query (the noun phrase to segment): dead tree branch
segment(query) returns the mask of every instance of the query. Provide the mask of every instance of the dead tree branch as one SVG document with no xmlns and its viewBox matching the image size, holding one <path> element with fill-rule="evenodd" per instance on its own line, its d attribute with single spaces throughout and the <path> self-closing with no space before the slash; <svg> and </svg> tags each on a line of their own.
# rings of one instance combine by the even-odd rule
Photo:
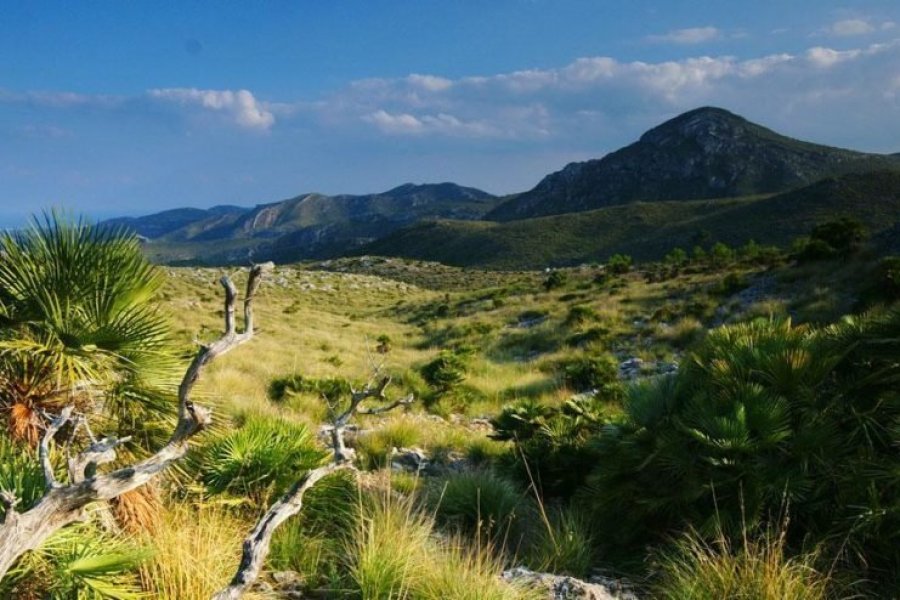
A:
<svg viewBox="0 0 900 600">
<path fill-rule="evenodd" d="M 220 281 L 225 291 L 225 332 L 219 339 L 200 348 L 184 375 L 178 391 L 178 420 L 170 440 L 157 452 L 143 461 L 101 475 L 96 472 L 99 465 L 114 461 L 116 447 L 126 441 L 108 437 L 98 441 L 92 439 L 89 447 L 76 457 L 69 460 L 70 481 L 65 486 L 56 480 L 49 454 L 51 442 L 60 429 L 73 418 L 73 407 L 67 407 L 51 421 L 41 441 L 40 458 L 47 486 L 44 496 L 31 508 L 21 514 L 14 509 L 18 501 L 5 496 L 0 499 L 6 507 L 6 516 L 0 527 L 0 580 L 22 554 L 38 547 L 51 535 L 63 527 L 82 518 L 88 505 L 96 501 L 109 500 L 143 485 L 185 454 L 191 437 L 208 427 L 211 422 L 211 411 L 191 402 L 191 393 L 205 366 L 218 357 L 251 339 L 253 335 L 252 302 L 264 275 L 273 267 L 272 262 L 251 267 L 244 304 L 245 328 L 240 334 L 236 332 L 234 318 L 236 290 L 230 278 L 225 275 Z"/>
<path fill-rule="evenodd" d="M 408 406 L 413 400 L 413 396 L 409 395 L 382 407 L 370 409 L 362 407 L 364 401 L 371 398 L 385 400 L 385 390 L 392 380 L 387 376 L 379 378 L 375 377 L 360 390 L 351 389 L 349 407 L 339 414 L 332 410 L 332 421 L 331 438 L 333 455 L 330 463 L 309 471 L 264 514 L 242 543 L 242 557 L 236 573 L 228 586 L 214 595 L 212 600 L 238 600 L 256 582 L 268 554 L 272 536 L 277 528 L 288 519 L 301 511 L 304 494 L 323 478 L 341 469 L 353 469 L 351 452 L 346 448 L 343 435 L 345 428 L 356 414 L 382 414 L 402 406 Z"/>
</svg>

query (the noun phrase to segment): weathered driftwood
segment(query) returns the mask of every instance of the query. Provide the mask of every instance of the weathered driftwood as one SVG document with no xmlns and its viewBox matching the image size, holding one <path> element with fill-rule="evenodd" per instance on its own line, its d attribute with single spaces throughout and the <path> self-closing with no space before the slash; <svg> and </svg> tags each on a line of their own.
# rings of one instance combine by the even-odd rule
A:
<svg viewBox="0 0 900 600">
<path fill-rule="evenodd" d="M 264 514 L 242 543 L 242 557 L 236 573 L 228 586 L 214 595 L 212 600 L 238 600 L 252 586 L 257 579 L 268 554 L 272 537 L 276 529 L 285 521 L 301 511 L 304 494 L 320 480 L 338 470 L 347 468 L 352 469 L 351 454 L 345 446 L 343 434 L 347 425 L 355 414 L 381 414 L 402 406 L 410 405 L 414 396 L 409 395 L 386 405 L 369 409 L 361 406 L 365 400 L 371 398 L 385 399 L 385 390 L 390 382 L 390 377 L 382 377 L 376 385 L 368 384 L 361 390 L 352 390 L 348 408 L 340 414 L 332 412 L 332 459 L 330 463 L 309 471 Z"/>
<path fill-rule="evenodd" d="M 235 311 L 236 289 L 229 276 L 222 277 L 221 282 L 225 290 L 225 332 L 218 340 L 201 348 L 186 371 L 178 390 L 178 419 L 173 433 L 166 445 L 146 460 L 103 474 L 96 473 L 98 465 L 114 461 L 116 447 L 128 440 L 108 438 L 97 441 L 90 434 L 90 446 L 74 458 L 68 459 L 69 481 L 66 485 L 57 481 L 50 457 L 50 443 L 64 425 L 71 422 L 75 428 L 86 424 L 82 418 L 73 417 L 73 407 L 67 407 L 51 420 L 42 438 L 39 454 L 47 487 L 45 494 L 34 507 L 20 513 L 16 509 L 19 500 L 10 494 L 4 494 L 0 500 L 6 508 L 5 518 L 0 525 L 0 580 L 22 554 L 38 547 L 52 534 L 66 525 L 85 518 L 87 506 L 96 501 L 109 500 L 143 485 L 185 454 L 190 438 L 207 427 L 211 421 L 211 411 L 193 403 L 189 397 L 205 366 L 221 355 L 250 340 L 254 333 L 252 302 L 264 275 L 274 265 L 268 263 L 251 267 L 244 304 L 245 328 L 240 334 L 235 329 Z"/>
</svg>

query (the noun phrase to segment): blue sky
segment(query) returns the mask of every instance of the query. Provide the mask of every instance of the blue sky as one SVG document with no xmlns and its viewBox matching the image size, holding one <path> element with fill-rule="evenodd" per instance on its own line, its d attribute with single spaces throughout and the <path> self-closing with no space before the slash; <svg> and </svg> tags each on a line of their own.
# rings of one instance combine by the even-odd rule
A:
<svg viewBox="0 0 900 600">
<path fill-rule="evenodd" d="M 405 182 L 454 181 L 500 194 L 524 190 L 570 161 L 598 157 L 636 139 L 645 129 L 696 105 L 719 105 L 783 132 L 812 141 L 876 152 L 900 152 L 900 1 L 750 1 L 457 0 L 298 2 L 0 2 L 0 225 L 16 225 L 39 209 L 57 204 L 93 217 L 146 213 L 179 206 L 252 205 L 310 192 L 361 193 L 385 190 Z"/>
</svg>

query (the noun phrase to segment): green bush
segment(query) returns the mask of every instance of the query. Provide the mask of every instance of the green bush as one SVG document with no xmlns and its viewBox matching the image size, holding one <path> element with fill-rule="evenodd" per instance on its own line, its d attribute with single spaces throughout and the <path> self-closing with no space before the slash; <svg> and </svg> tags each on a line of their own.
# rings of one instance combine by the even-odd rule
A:
<svg viewBox="0 0 900 600">
<path fill-rule="evenodd" d="M 351 394 L 351 385 L 346 379 L 337 377 L 317 379 L 304 376 L 300 374 L 293 374 L 275 378 L 269 383 L 267 394 L 270 399 L 277 401 L 285 400 L 291 393 L 308 393 L 324 398 L 330 402 L 335 403 Z"/>
<path fill-rule="evenodd" d="M 854 219 L 846 217 L 820 224 L 813 228 L 810 236 L 812 240 L 817 240 L 823 242 L 829 246 L 838 254 L 843 256 L 851 253 L 858 249 L 866 237 L 866 230 L 864 224 Z"/>
<path fill-rule="evenodd" d="M 900 568 L 900 481 L 892 476 L 900 466 L 896 448 L 900 438 L 900 398 L 896 385 L 900 372 L 900 309 L 853 319 L 820 330 L 791 326 L 790 321 L 757 321 L 719 328 L 710 332 L 676 376 L 631 388 L 623 417 L 607 425 L 596 439 L 597 466 L 579 497 L 593 513 L 600 541 L 609 551 L 640 547 L 659 538 L 661 533 L 691 526 L 704 536 L 721 535 L 738 540 L 747 528 L 766 527 L 787 508 L 790 518 L 789 538 L 822 544 L 854 563 L 860 577 L 896 587 Z"/>
<path fill-rule="evenodd" d="M 568 281 L 568 276 L 565 272 L 557 270 L 553 270 L 544 281 L 542 285 L 547 292 L 552 291 L 551 290 L 563 287 Z"/>
<path fill-rule="evenodd" d="M 488 536 L 509 537 L 516 529 L 516 519 L 520 516 L 523 509 L 524 492 L 511 482 L 486 471 L 474 471 L 453 475 L 443 482 L 443 486 L 432 491 L 431 501 L 435 506 L 435 513 L 439 522 L 472 533 L 480 533 Z"/>
<path fill-rule="evenodd" d="M 247 496 L 258 502 L 264 502 L 272 496 L 281 494 L 306 471 L 319 465 L 327 454 L 316 447 L 314 440 L 305 426 L 282 419 L 250 416 L 240 428 L 218 435 L 205 446 L 195 460 L 198 465 L 201 479 L 211 493 L 227 492 L 240 496 Z"/>
<path fill-rule="evenodd" d="M 581 514 L 572 508 L 557 508 L 549 511 L 540 518 L 534 515 L 532 522 L 537 522 L 528 536 L 530 542 L 526 556 L 529 566 L 536 571 L 570 575 L 576 577 L 586 577 L 592 565 L 594 541 L 592 537 L 590 522 Z"/>
<path fill-rule="evenodd" d="M 627 273 L 632 267 L 633 260 L 631 256 L 617 253 L 611 256 L 608 260 L 606 266 L 610 273 L 617 274 Z"/>
<path fill-rule="evenodd" d="M 618 380 L 618 363 L 611 354 L 591 354 L 576 355 L 562 360 L 558 363 L 558 368 L 566 385 L 575 391 L 596 390 L 601 390 L 606 398 L 617 396 L 621 387 Z"/>
<path fill-rule="evenodd" d="M 491 422 L 495 430 L 491 437 L 496 440 L 513 442 L 513 448 L 500 459 L 499 468 L 524 485 L 533 485 L 545 497 L 570 497 L 584 482 L 586 477 L 596 463 L 597 455 L 591 441 L 608 420 L 605 402 L 596 398 L 583 398 L 566 401 L 561 407 L 551 407 L 529 399 L 507 405 Z"/>
<path fill-rule="evenodd" d="M 441 351 L 437 357 L 421 368 L 421 373 L 426 382 L 440 395 L 446 393 L 463 382 L 466 378 L 466 361 L 459 353 L 446 349 Z"/>
</svg>

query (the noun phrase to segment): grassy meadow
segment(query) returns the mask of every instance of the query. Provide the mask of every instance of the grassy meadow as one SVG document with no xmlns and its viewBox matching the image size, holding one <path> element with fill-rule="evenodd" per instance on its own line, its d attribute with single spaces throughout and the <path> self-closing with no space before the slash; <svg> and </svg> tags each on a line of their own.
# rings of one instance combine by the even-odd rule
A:
<svg viewBox="0 0 900 600">
<path fill-rule="evenodd" d="M 357 416 L 348 437 L 359 473 L 328 477 L 307 494 L 302 512 L 277 531 L 260 583 L 247 598 L 284 597 L 289 594 L 371 599 L 520 599 L 542 597 L 534 588 L 499 577 L 513 566 L 583 578 L 601 575 L 623 580 L 643 598 L 833 598 L 884 590 L 894 581 L 892 511 L 872 512 L 872 506 L 890 506 L 893 482 L 879 489 L 856 485 L 858 480 L 888 481 L 896 399 L 889 376 L 860 378 L 857 369 L 892 374 L 896 313 L 889 309 L 895 265 L 861 249 L 845 255 L 809 258 L 751 244 L 737 249 L 719 245 L 635 266 L 627 258 L 551 271 L 484 271 L 410 260 L 364 257 L 274 267 L 254 300 L 256 337 L 211 364 L 197 385 L 193 401 L 214 408 L 213 426 L 196 437 L 186 458 L 162 478 L 111 503 L 113 526 L 99 506 L 87 522 L 22 560 L 0 587 L 9 598 L 118 597 L 207 598 L 228 583 L 238 564 L 242 540 L 262 513 L 304 473 L 328 460 L 327 441 L 319 433 L 350 394 L 376 376 L 391 375 L 388 400 L 412 394 L 413 405 L 390 413 Z M 172 360 L 167 398 L 154 414 L 161 432 L 172 419 L 172 385 L 200 345 L 220 336 L 224 314 L 220 276 L 230 274 L 240 290 L 248 274 L 241 268 L 159 267 L 150 315 L 163 320 Z M 0 437 L 0 482 L 28 498 L 40 497 L 40 472 L 34 453 Z M 137 455 L 154 450 L 165 438 L 148 434 L 132 448 Z M 105 538 L 120 545 L 113 556 L 102 551 Z M 118 424 L 139 432 L 151 420 Z M 863 397 L 846 413 L 843 397 Z M 840 319 L 870 308 L 871 316 Z"/>
</svg>

